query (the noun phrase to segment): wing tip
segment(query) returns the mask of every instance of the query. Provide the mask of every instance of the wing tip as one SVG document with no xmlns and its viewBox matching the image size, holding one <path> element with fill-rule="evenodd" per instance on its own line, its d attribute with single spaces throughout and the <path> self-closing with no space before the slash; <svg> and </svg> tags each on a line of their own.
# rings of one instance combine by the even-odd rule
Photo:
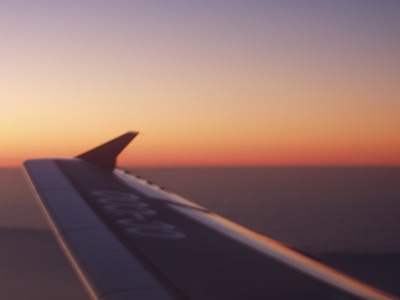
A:
<svg viewBox="0 0 400 300">
<path fill-rule="evenodd" d="M 134 131 L 129 131 L 124 134 L 90 150 L 81 154 L 75 157 L 95 165 L 104 170 L 108 172 L 112 172 L 116 166 L 116 160 L 118 156 L 125 148 L 140 132 Z"/>
</svg>

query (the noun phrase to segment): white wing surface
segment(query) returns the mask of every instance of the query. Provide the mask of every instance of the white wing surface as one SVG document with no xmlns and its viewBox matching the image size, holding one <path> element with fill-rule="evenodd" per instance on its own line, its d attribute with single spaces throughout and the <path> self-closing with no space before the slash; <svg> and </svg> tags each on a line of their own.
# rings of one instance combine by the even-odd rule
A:
<svg viewBox="0 0 400 300">
<path fill-rule="evenodd" d="M 331 269 L 276 242 L 233 223 L 179 196 L 164 190 L 137 177 L 115 168 L 117 156 L 138 133 L 130 132 L 72 159 L 51 159 L 29 160 L 24 163 L 23 168 L 32 187 L 44 215 L 65 254 L 93 299 L 193 299 L 197 300 L 230 299 L 395 299 L 390 296 Z"/>
</svg>

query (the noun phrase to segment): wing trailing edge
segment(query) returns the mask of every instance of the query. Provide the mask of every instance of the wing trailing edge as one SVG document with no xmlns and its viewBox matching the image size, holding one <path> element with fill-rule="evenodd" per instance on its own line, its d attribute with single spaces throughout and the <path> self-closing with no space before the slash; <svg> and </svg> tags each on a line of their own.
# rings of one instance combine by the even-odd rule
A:
<svg viewBox="0 0 400 300">
<path fill-rule="evenodd" d="M 112 140 L 75 157 L 95 165 L 106 171 L 111 173 L 115 169 L 116 165 L 116 160 L 118 156 L 123 150 L 138 134 L 138 132 L 128 132 Z"/>
</svg>

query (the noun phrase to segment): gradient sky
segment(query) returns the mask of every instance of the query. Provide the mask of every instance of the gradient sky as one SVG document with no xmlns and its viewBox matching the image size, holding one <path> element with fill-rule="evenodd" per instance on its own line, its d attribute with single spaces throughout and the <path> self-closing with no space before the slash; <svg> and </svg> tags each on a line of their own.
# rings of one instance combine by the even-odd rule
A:
<svg viewBox="0 0 400 300">
<path fill-rule="evenodd" d="M 129 130 L 138 130 L 141 134 L 119 159 L 123 165 L 400 165 L 400 2 L 396 0 L 309 1 L 73 1 L 0 1 L 0 166 L 18 166 L 26 158 L 74 156 Z"/>
</svg>

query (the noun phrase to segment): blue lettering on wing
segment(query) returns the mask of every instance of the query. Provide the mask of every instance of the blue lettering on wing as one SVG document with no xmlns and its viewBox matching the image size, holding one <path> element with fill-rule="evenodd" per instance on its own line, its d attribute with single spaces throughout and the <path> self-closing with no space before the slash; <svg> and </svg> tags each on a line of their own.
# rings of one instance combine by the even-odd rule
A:
<svg viewBox="0 0 400 300">
<path fill-rule="evenodd" d="M 112 220 L 117 227 L 121 228 L 124 233 L 129 236 L 136 236 L 152 238 L 173 239 L 181 239 L 186 237 L 186 235 L 177 230 L 174 225 L 155 219 L 158 213 L 156 210 L 150 208 L 148 204 L 142 201 L 142 199 L 138 196 L 133 194 L 106 190 L 97 190 L 90 193 L 96 203 L 102 211 L 104 213 Z"/>
</svg>

